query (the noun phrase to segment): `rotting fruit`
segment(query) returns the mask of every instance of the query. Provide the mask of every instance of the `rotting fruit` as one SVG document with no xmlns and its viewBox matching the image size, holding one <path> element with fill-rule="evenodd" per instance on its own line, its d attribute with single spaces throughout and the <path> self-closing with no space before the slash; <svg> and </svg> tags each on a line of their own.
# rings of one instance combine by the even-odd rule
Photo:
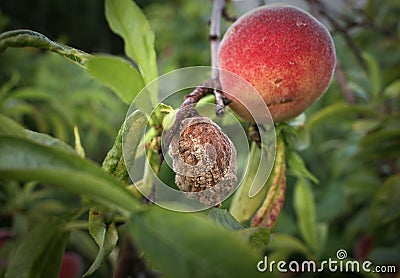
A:
<svg viewBox="0 0 400 278">
<path fill-rule="evenodd" d="M 218 55 L 220 68 L 224 69 L 220 72 L 220 80 L 222 89 L 233 102 L 229 105 L 239 116 L 251 122 L 260 117 L 260 113 L 265 113 L 251 106 L 257 107 L 256 102 L 260 99 L 254 97 L 254 93 L 245 91 L 237 85 L 231 74 L 224 72 L 224 70 L 237 74 L 249 82 L 261 96 L 268 108 L 274 121 L 279 122 L 288 120 L 302 113 L 324 93 L 329 85 L 335 68 L 336 58 L 333 40 L 328 30 L 318 21 L 308 13 L 291 5 L 273 4 L 260 7 L 245 14 L 229 27 L 221 42 Z M 246 109 L 240 101 L 250 104 Z"/>
<path fill-rule="evenodd" d="M 231 194 L 237 181 L 237 173 L 236 150 L 234 145 L 227 135 L 222 131 L 220 127 L 207 117 L 195 117 L 184 119 L 181 124 L 180 131 L 173 139 L 171 143 L 170 154 L 173 160 L 173 168 L 176 173 L 176 185 L 189 197 L 197 200 L 206 205 L 213 206 L 220 204 Z"/>
</svg>

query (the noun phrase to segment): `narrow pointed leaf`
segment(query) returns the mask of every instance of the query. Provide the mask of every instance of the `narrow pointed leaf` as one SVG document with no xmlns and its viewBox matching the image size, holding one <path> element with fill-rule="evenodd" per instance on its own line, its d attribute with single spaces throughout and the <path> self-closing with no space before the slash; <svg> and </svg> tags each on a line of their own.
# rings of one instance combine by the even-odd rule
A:
<svg viewBox="0 0 400 278">
<path fill-rule="evenodd" d="M 54 52 L 71 61 L 83 67 L 86 67 L 86 63 L 90 55 L 82 51 L 53 41 L 48 38 L 42 34 L 31 30 L 22 29 L 20 30 L 14 30 L 6 32 L 0 34 L 0 53 L 8 47 L 33 47 L 40 48 Z"/>
<path fill-rule="evenodd" d="M 108 55 L 97 55 L 89 58 L 87 65 L 87 69 L 90 75 L 91 75 L 103 84 L 113 90 L 121 100 L 128 104 L 130 104 L 136 96 L 144 87 L 144 82 L 142 77 L 135 67 L 127 61 L 121 58 Z"/>
<path fill-rule="evenodd" d="M 298 224 L 301 234 L 305 241 L 312 250 L 317 251 L 318 247 L 318 236 L 316 226 L 316 213 L 314 200 L 313 193 L 309 184 L 303 179 L 299 179 L 295 187 L 294 194 L 294 205 L 296 213 Z"/>
<path fill-rule="evenodd" d="M 15 254 L 10 260 L 5 277 L 45 277 L 54 278 L 58 277 L 59 269 L 61 265 L 62 255 L 68 239 L 68 233 L 61 232 L 58 225 L 49 222 L 47 223 L 40 223 L 33 228 L 22 240 L 17 249 Z"/>
<path fill-rule="evenodd" d="M 256 195 L 252 197 L 249 197 L 249 192 L 252 185 L 254 177 L 257 171 L 259 165 L 259 161 L 261 154 L 261 150 L 254 142 L 251 147 L 249 159 L 249 163 L 248 170 L 244 178 L 242 183 L 235 193 L 228 211 L 240 222 L 243 222 L 251 218 L 257 209 L 262 203 L 268 190 L 268 185 L 264 185 L 260 192 Z"/>
<path fill-rule="evenodd" d="M 154 43 L 155 37 L 148 21 L 143 13 L 133 0 L 105 0 L 106 17 L 112 30 L 123 38 L 125 45 L 125 51 L 126 55 L 134 60 L 137 64 L 145 82 L 147 84 L 158 76 L 158 73 L 156 61 L 156 56 L 154 48 Z"/>
<path fill-rule="evenodd" d="M 146 258 L 153 262 L 155 267 L 168 277 L 263 277 L 256 269 L 256 265 L 261 255 L 254 251 L 234 234 L 198 215 L 172 212 L 155 207 L 151 207 L 150 209 L 133 217 L 129 227 L 134 243 L 143 251 Z"/>
<path fill-rule="evenodd" d="M 211 220 L 215 223 L 220 225 L 225 228 L 232 231 L 239 230 L 243 229 L 244 227 L 226 210 L 214 208 L 211 208 L 207 213 L 207 218 Z"/>
<path fill-rule="evenodd" d="M 64 151 L 47 146 L 41 145 L 26 139 L 11 137 L 0 136 L 0 176 L 5 179 L 12 179 L 22 181 L 26 181 L 35 180 L 57 186 L 78 194 L 86 194 L 103 202 L 110 203 L 113 207 L 124 210 L 133 211 L 140 210 L 141 205 L 138 202 L 124 186 L 124 185 L 93 163 L 78 156 Z"/>
<path fill-rule="evenodd" d="M 114 224 L 111 224 L 106 227 L 104 227 L 100 244 L 100 248 L 95 260 L 88 270 L 83 276 L 83 277 L 87 277 L 94 273 L 101 265 L 103 263 L 110 253 L 115 247 L 117 243 L 118 239 L 118 234 Z"/>
</svg>

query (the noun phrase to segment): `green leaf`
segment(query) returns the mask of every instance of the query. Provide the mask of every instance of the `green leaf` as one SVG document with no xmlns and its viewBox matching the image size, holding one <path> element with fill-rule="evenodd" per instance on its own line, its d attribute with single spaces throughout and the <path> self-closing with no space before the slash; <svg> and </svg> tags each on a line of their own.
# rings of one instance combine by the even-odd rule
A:
<svg viewBox="0 0 400 278">
<path fill-rule="evenodd" d="M 69 237 L 69 233 L 61 232 L 59 225 L 53 222 L 45 222 L 43 223 L 39 223 L 29 232 L 25 235 L 18 247 L 15 254 L 10 260 L 6 275 L 5 277 L 58 277 L 62 259 L 62 256 Z"/>
<path fill-rule="evenodd" d="M 168 277 L 257 277 L 262 275 L 256 271 L 256 265 L 261 256 L 244 243 L 238 236 L 207 220 L 199 215 L 167 211 L 154 206 L 141 214 L 135 215 L 129 223 L 129 227 L 134 243 L 144 252 L 144 256 L 151 261 L 158 270 Z"/>
<path fill-rule="evenodd" d="M 313 193 L 309 184 L 303 179 L 299 179 L 295 187 L 294 192 L 294 206 L 297 218 L 298 225 L 302 236 L 306 243 L 310 246 L 313 251 L 317 251 L 319 242 L 316 226 L 316 213 L 314 200 Z"/>
<path fill-rule="evenodd" d="M 83 67 L 85 67 L 88 59 L 91 55 L 84 52 L 62 44 L 53 41 L 48 38 L 42 34 L 31 30 L 26 30 L 22 29 L 20 30 L 14 30 L 6 32 L 0 34 L 0 53 L 4 51 L 8 47 L 33 47 L 40 48 L 54 52 Z"/>
<path fill-rule="evenodd" d="M 254 177 L 257 171 L 259 164 L 261 154 L 261 150 L 254 142 L 251 147 L 249 158 L 249 163 L 248 170 L 244 178 L 242 183 L 235 193 L 231 203 L 229 209 L 230 214 L 234 216 L 239 222 L 243 222 L 251 218 L 258 208 L 262 203 L 269 188 L 267 185 L 264 185 L 260 192 L 256 196 L 249 198 L 249 192 L 251 187 L 253 183 Z"/>
<path fill-rule="evenodd" d="M 118 239 L 118 234 L 114 224 L 111 224 L 106 227 L 103 226 L 103 230 L 102 237 L 100 242 L 100 248 L 97 256 L 94 262 L 83 276 L 83 277 L 87 277 L 94 273 L 101 265 L 115 247 L 117 243 Z"/>
<path fill-rule="evenodd" d="M 112 148 L 111 148 L 103 162 L 102 167 L 104 170 L 113 175 L 121 181 L 127 182 L 128 176 L 127 168 L 132 169 L 136 156 L 136 152 L 142 137 L 142 133 L 146 127 L 147 121 L 147 117 L 142 111 L 136 110 L 130 115 L 126 119 L 119 131 Z"/>
<path fill-rule="evenodd" d="M 25 132 L 25 136 L 26 138 L 31 140 L 36 143 L 46 146 L 58 149 L 76 155 L 76 153 L 74 149 L 73 148 L 62 141 L 56 138 L 55 138 L 43 133 L 40 133 L 29 130 L 24 130 Z"/>
<path fill-rule="evenodd" d="M 320 110 L 312 115 L 307 122 L 307 126 L 309 130 L 313 129 L 318 125 L 323 123 L 329 120 L 340 121 L 339 117 L 347 117 L 350 115 L 375 115 L 376 111 L 373 109 L 366 106 L 358 105 L 352 105 L 345 103 L 337 103 Z"/>
<path fill-rule="evenodd" d="M 300 178 L 307 178 L 313 182 L 318 184 L 318 179 L 308 170 L 303 160 L 296 152 L 292 151 L 287 153 L 287 162 L 289 166 L 291 171 L 293 171 L 293 174 Z"/>
<path fill-rule="evenodd" d="M 79 131 L 77 126 L 74 126 L 74 137 L 75 141 L 74 148 L 75 152 L 81 157 L 83 158 L 87 155 L 85 155 L 85 151 L 81 143 L 81 141 Z"/>
<path fill-rule="evenodd" d="M 125 43 L 125 51 L 126 55 L 134 60 L 137 64 L 145 82 L 147 84 L 159 76 L 158 74 L 154 44 L 155 37 L 148 21 L 143 13 L 137 5 L 131 0 L 105 0 L 106 18 L 111 28 L 114 32 L 122 37 Z"/>
<path fill-rule="evenodd" d="M 24 136 L 24 128 L 16 122 L 10 118 L 0 114 L 0 135 L 4 135 L 21 136 L 21 137 Z"/>
<path fill-rule="evenodd" d="M 207 212 L 207 218 L 211 220 L 215 223 L 220 225 L 225 228 L 232 231 L 239 230 L 240 230 L 244 228 L 227 210 L 221 209 L 213 208 L 208 211 Z"/>
<path fill-rule="evenodd" d="M 88 72 L 95 78 L 114 91 L 123 102 L 130 104 L 136 96 L 144 87 L 144 81 L 138 70 L 127 61 L 118 57 L 107 55 L 95 55 L 88 60 L 87 67 Z"/>
<path fill-rule="evenodd" d="M 263 226 L 259 226 L 257 227 L 252 227 L 244 229 L 238 230 L 234 233 L 236 233 L 246 240 L 255 250 L 262 252 L 264 251 L 270 242 L 271 238 L 271 233 L 269 229 Z"/>
<path fill-rule="evenodd" d="M 385 128 L 378 131 L 371 133 L 366 136 L 360 141 L 360 145 L 365 148 L 375 144 L 382 144 L 386 142 L 393 141 L 393 143 L 399 143 L 395 145 L 399 145 L 400 139 L 400 129 Z"/>
<path fill-rule="evenodd" d="M 297 238 L 291 235 L 283 234 L 274 234 L 273 238 L 269 245 L 268 244 L 268 249 L 274 251 L 278 250 L 280 251 L 284 251 L 284 253 L 288 255 L 296 253 L 299 253 L 309 257 L 309 252 L 307 248 L 303 242 Z"/>
<path fill-rule="evenodd" d="M 46 134 L 40 133 L 25 129 L 20 125 L 12 119 L 7 117 L 0 114 L 0 135 L 7 135 L 29 139 L 35 142 L 46 146 L 50 146 L 68 152 L 76 154 L 73 148 L 62 141 L 56 138 L 50 136 Z"/>
<path fill-rule="evenodd" d="M 398 246 L 389 246 L 387 247 L 378 247 L 371 251 L 371 254 L 368 256 L 369 260 L 373 261 L 375 265 L 397 265 L 400 260 L 400 250 L 396 247 Z M 398 269 L 398 266 L 395 268 Z"/>
<path fill-rule="evenodd" d="M 364 134 L 368 133 L 374 130 L 379 127 L 382 123 L 382 121 L 378 119 L 361 119 L 354 121 L 352 125 L 352 129 L 356 132 Z"/>
<path fill-rule="evenodd" d="M 369 74 L 370 76 L 369 81 L 370 79 L 371 91 L 372 99 L 377 99 L 379 95 L 382 85 L 382 84 L 379 65 L 377 59 L 370 54 L 365 52 L 362 55 L 363 59 L 365 60 L 368 67 Z"/>
<path fill-rule="evenodd" d="M 296 129 L 296 135 L 294 136 L 293 143 L 294 148 L 299 151 L 307 149 L 310 145 L 310 134 L 308 128 L 305 126 L 301 126 Z"/>
<path fill-rule="evenodd" d="M 98 247 L 95 242 L 94 243 L 92 239 L 86 230 L 72 229 L 71 234 L 69 242 L 78 253 L 83 255 L 85 258 L 92 259 L 94 260 L 98 253 Z"/>
<path fill-rule="evenodd" d="M 377 226 L 387 224 L 395 221 L 399 221 L 400 217 L 400 174 L 392 176 L 386 180 L 384 184 L 378 189 L 373 199 L 371 207 L 371 216 L 373 223 Z"/>
<path fill-rule="evenodd" d="M 367 134 L 361 139 L 359 143 L 361 148 L 355 156 L 364 158 L 365 160 L 378 159 L 392 159 L 396 160 L 400 154 L 400 131 L 398 127 L 398 119 L 393 117 L 392 123 L 385 123 L 384 127 L 381 128 Z"/>
<path fill-rule="evenodd" d="M 123 156 L 124 162 L 129 169 L 132 169 L 135 161 L 137 149 L 143 136 L 142 134 L 146 127 L 148 120 L 145 114 L 141 110 L 137 110 L 127 117 L 123 126 L 122 132 L 122 136 Z"/>
<path fill-rule="evenodd" d="M 93 238 L 99 248 L 102 244 L 103 244 L 106 231 L 105 225 L 104 222 L 104 214 L 101 212 L 105 209 L 103 208 L 95 207 L 90 209 L 89 216 L 89 232 L 92 238 Z"/>
<path fill-rule="evenodd" d="M 397 79 L 388 85 L 384 90 L 382 94 L 383 98 L 388 99 L 392 98 L 396 98 L 400 97 L 400 79 Z"/>
<path fill-rule="evenodd" d="M 21 181 L 26 181 L 35 180 L 57 186 L 78 194 L 86 194 L 103 202 L 109 203 L 113 207 L 121 210 L 136 211 L 141 210 L 141 206 L 138 202 L 120 182 L 108 174 L 92 162 L 81 158 L 76 155 L 57 149 L 39 144 L 26 139 L 12 137 L 0 136 L 0 176 L 4 179 L 11 179 Z"/>
<path fill-rule="evenodd" d="M 24 87 L 13 90 L 11 95 L 13 99 L 14 98 L 26 100 L 45 101 L 54 101 L 53 96 L 47 92 L 40 88 L 31 86 L 33 87 Z"/>
</svg>

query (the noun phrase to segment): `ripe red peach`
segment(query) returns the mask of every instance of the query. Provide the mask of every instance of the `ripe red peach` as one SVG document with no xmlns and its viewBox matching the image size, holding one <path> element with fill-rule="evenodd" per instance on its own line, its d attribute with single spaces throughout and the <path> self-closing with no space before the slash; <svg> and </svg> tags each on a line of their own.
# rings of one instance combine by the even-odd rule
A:
<svg viewBox="0 0 400 278">
<path fill-rule="evenodd" d="M 279 4 L 273 4 L 260 7 L 245 14 L 229 27 L 221 42 L 218 54 L 220 73 L 221 87 L 233 101 L 230 106 L 237 114 L 246 120 L 253 121 L 247 109 L 242 105 L 241 100 L 250 105 L 249 110 L 257 120 L 265 110 L 259 109 L 257 103 L 260 99 L 254 97 L 253 93 L 238 86 L 233 77 L 222 70 L 226 70 L 240 76 L 249 82 L 257 91 L 269 109 L 274 122 L 286 121 L 302 113 L 324 93 L 329 85 L 332 78 L 336 63 L 336 58 L 334 44 L 330 34 L 326 27 L 305 11 L 292 6 Z"/>
</svg>

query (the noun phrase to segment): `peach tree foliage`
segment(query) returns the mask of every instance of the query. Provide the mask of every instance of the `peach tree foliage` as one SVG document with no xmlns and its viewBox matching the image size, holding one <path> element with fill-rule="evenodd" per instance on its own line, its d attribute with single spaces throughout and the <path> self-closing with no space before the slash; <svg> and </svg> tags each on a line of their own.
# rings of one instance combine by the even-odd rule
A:
<svg viewBox="0 0 400 278">
<path fill-rule="evenodd" d="M 356 92 L 357 103 L 316 104 L 320 106 L 306 121 L 292 125 L 283 124 L 278 127 L 278 162 L 268 183 L 276 187 L 277 197 L 282 192 L 279 186 L 286 175 L 286 169 L 296 181 L 292 198 L 296 233 L 286 232 L 279 224 L 273 242 L 269 245 L 269 230 L 262 228 L 248 228 L 233 218 L 225 209 L 212 209 L 206 212 L 186 214 L 167 211 L 144 203 L 136 190 L 127 184 L 127 174 L 121 155 L 121 133 L 143 129 L 142 116 L 137 114 L 122 125 L 113 146 L 100 166 L 85 158 L 78 139 L 73 147 L 48 135 L 27 130 L 7 116 L 0 114 L 0 169 L 1 185 L 8 189 L 7 196 L 17 196 L 16 200 L 28 201 L 35 205 L 35 200 L 42 202 L 44 197 L 56 200 L 60 197 L 45 190 L 50 187 L 68 192 L 69 201 L 56 206 L 33 206 L 16 217 L 14 224 L 19 226 L 25 213 L 30 220 L 24 234 L 17 235 L 14 241 L 0 251 L 1 258 L 6 257 L 9 267 L 0 269 L 8 277 L 28 276 L 57 277 L 64 251 L 71 246 L 80 247 L 83 255 L 92 263 L 85 274 L 100 273 L 111 251 L 118 245 L 122 251 L 131 238 L 137 254 L 143 253 L 149 265 L 171 277 L 243 277 L 256 275 L 256 265 L 266 247 L 273 258 L 284 258 L 296 253 L 313 260 L 323 257 L 330 244 L 328 232 L 338 228 L 327 225 L 340 213 L 334 208 L 346 198 L 354 198 L 355 205 L 369 204 L 370 211 L 358 214 L 353 211 L 346 211 L 357 218 L 347 230 L 347 234 L 365 232 L 366 228 L 359 223 L 369 215 L 372 235 L 384 229 L 389 239 L 398 226 L 399 175 L 395 174 L 399 155 L 398 111 L 399 79 L 382 80 L 382 71 L 376 57 L 364 51 L 361 56 L 366 77 L 352 76 L 351 88 Z M 127 0 L 106 0 L 106 16 L 111 29 L 124 39 L 126 56 L 135 61 L 137 68 L 125 59 L 109 55 L 90 54 L 52 41 L 41 34 L 28 30 L 11 31 L 0 35 L 0 52 L 9 47 L 33 46 L 53 51 L 85 69 L 92 77 L 113 90 L 119 98 L 128 104 L 143 87 L 158 76 L 154 46 L 154 35 L 146 18 L 134 2 Z M 308 151 L 303 156 L 319 161 L 320 169 L 314 164 L 310 165 L 314 175 L 308 171 L 304 162 L 293 147 L 305 148 L 310 132 L 315 144 L 321 145 L 335 161 L 341 161 L 334 173 L 320 174 L 327 161 L 318 154 Z M 334 180 L 338 180 L 346 185 L 343 199 L 334 199 L 338 194 L 323 194 L 325 202 L 317 203 L 310 183 L 317 183 L 319 178 L 319 185 L 333 191 Z M 351 140 L 351 145 L 331 140 L 323 144 L 330 133 L 328 125 L 336 125 L 337 118 L 344 121 L 341 132 Z M 264 199 L 259 197 L 251 202 L 246 201 L 246 211 L 240 215 L 244 220 L 252 216 Z M 289 227 L 294 227 L 286 213 L 282 222 Z M 257 157 L 259 150 L 253 143 L 250 156 Z M 236 201 L 230 208 L 230 212 L 237 210 L 242 204 Z M 251 171 L 238 193 L 250 183 Z M 385 167 L 377 179 L 376 167 Z M 339 84 L 335 83 L 332 90 L 339 91 Z M 137 147 L 134 143 L 130 151 L 134 153 Z M 291 148 L 283 148 L 283 144 L 290 144 Z M 161 117 L 154 124 L 160 124 Z M 153 156 L 155 166 L 157 157 Z M 350 129 L 354 134 L 346 133 Z"/>
<path fill-rule="evenodd" d="M 127 238 L 132 238 L 134 244 L 156 268 L 173 277 L 195 276 L 230 276 L 255 272 L 254 266 L 260 255 L 251 245 L 262 246 L 269 239 L 268 232 L 263 229 L 255 230 L 246 228 L 238 223 L 223 210 L 212 210 L 206 213 L 188 214 L 171 212 L 143 203 L 135 191 L 128 187 L 126 170 L 123 165 L 121 146 L 121 136 L 124 131 L 141 130 L 143 123 L 139 114 L 124 123 L 116 139 L 113 147 L 107 155 L 101 167 L 84 157 L 79 140 L 79 134 L 76 134 L 76 143 L 74 148 L 57 139 L 44 134 L 29 131 L 11 119 L 1 115 L 0 169 L 2 180 L 7 181 L 7 186 L 16 186 L 16 182 L 35 183 L 24 187 L 27 195 L 42 184 L 63 189 L 80 197 L 72 207 L 55 213 L 47 212 L 45 216 L 30 224 L 31 228 L 14 243 L 15 251 L 8 251 L 6 277 L 38 275 L 42 277 L 56 277 L 59 270 L 64 250 L 72 240 L 83 240 L 90 250 L 96 250 L 81 229 L 86 227 L 98 250 L 91 267 L 87 269 L 86 276 L 93 274 L 101 265 L 118 243 L 122 247 Z M 146 18 L 134 2 L 127 0 L 106 1 L 106 16 L 112 30 L 124 39 L 126 55 L 136 62 L 137 68 L 125 59 L 109 55 L 92 55 L 53 41 L 41 34 L 30 30 L 17 30 L 4 33 L 0 35 L 0 48 L 3 52 L 8 47 L 32 46 L 52 51 L 83 67 L 95 78 L 110 88 L 126 103 L 130 103 L 135 96 L 145 85 L 158 76 L 154 46 L 154 35 Z M 251 240 L 258 233 L 265 236 L 260 240 Z M 86 213 L 90 212 L 88 222 L 84 221 Z M 138 145 L 132 144 L 132 154 Z M 177 256 L 180 262 L 176 265 Z"/>
</svg>

